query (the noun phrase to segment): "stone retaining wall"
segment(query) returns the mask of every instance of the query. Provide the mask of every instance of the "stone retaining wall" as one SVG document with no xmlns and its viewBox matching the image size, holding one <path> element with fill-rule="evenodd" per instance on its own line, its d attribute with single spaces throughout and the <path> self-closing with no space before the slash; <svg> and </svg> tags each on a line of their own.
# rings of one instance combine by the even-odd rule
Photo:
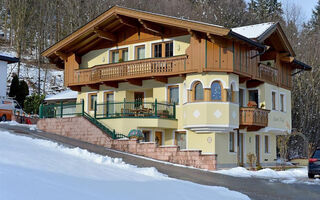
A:
<svg viewBox="0 0 320 200">
<path fill-rule="evenodd" d="M 203 155 L 200 150 L 181 150 L 176 146 L 159 146 L 153 142 L 140 142 L 134 139 L 128 140 L 126 139 L 114 140 L 104 133 L 98 128 L 83 117 L 72 117 L 68 118 L 40 119 L 37 124 L 37 128 L 42 131 L 49 132 L 76 139 L 90 143 L 121 151 L 143 156 L 155 159 L 193 167 L 211 170 L 216 170 L 216 155 Z"/>
</svg>

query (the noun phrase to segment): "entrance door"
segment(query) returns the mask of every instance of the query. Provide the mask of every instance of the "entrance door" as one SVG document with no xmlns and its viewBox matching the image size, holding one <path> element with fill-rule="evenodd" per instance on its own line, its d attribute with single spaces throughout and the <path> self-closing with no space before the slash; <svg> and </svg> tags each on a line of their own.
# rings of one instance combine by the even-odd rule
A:
<svg viewBox="0 0 320 200">
<path fill-rule="evenodd" d="M 257 135 L 255 137 L 255 151 L 257 160 L 256 161 L 257 165 L 261 164 L 260 163 L 260 137 L 261 136 Z"/>
<path fill-rule="evenodd" d="M 144 92 L 134 92 L 134 98 L 135 104 L 135 108 L 139 108 L 142 107 L 144 98 Z"/>
<path fill-rule="evenodd" d="M 162 142 L 162 132 L 158 131 L 156 131 L 155 134 L 155 141 L 159 146 L 163 145 Z"/>
<path fill-rule="evenodd" d="M 244 164 L 244 156 L 243 158 L 244 152 L 244 135 L 243 133 L 239 133 L 239 163 L 242 167 Z"/>
<path fill-rule="evenodd" d="M 179 149 L 186 149 L 186 132 L 175 132 L 175 144 L 181 148 Z"/>
</svg>

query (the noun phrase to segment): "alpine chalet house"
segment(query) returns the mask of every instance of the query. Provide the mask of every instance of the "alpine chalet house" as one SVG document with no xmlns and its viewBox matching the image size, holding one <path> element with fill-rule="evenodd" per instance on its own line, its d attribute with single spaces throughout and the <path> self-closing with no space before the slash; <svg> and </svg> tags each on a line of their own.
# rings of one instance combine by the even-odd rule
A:
<svg viewBox="0 0 320 200">
<path fill-rule="evenodd" d="M 115 6 L 41 53 L 65 72 L 65 86 L 79 92 L 77 99 L 78 105 L 83 105 L 82 112 L 92 123 L 104 130 L 113 130 L 126 136 L 133 130 L 143 135 L 143 141 L 136 142 L 133 151 L 115 145 L 109 147 L 116 148 L 162 160 L 211 169 L 248 164 L 247 155 L 252 152 L 257 158 L 257 165 L 273 165 L 276 160 L 276 136 L 291 132 L 291 100 L 292 74 L 298 71 L 312 69 L 309 66 L 295 59 L 295 54 L 279 23 L 267 23 L 230 29 L 211 24 Z M 156 154 L 141 153 L 139 149 L 142 144 L 150 144 L 149 149 L 144 152 L 166 152 L 157 157 Z M 185 161 L 193 158 L 181 158 L 185 151 L 190 155 L 198 155 L 205 156 L 197 161 Z M 208 155 L 215 167 L 201 163 Z M 41 129 L 49 130 L 45 124 L 50 119 L 43 119 Z M 132 140 L 117 140 L 113 140 L 121 144 Z M 171 148 L 176 148 L 171 156 L 167 156 Z M 102 144 L 96 141 L 92 142 Z"/>
</svg>

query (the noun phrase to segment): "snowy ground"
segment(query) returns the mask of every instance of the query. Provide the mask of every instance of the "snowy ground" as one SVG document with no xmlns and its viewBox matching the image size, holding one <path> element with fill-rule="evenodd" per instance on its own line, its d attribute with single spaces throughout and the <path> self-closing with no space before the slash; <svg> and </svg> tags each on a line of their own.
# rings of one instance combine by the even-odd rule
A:
<svg viewBox="0 0 320 200">
<path fill-rule="evenodd" d="M 320 179 L 308 179 L 308 172 L 307 167 L 295 168 L 284 171 L 276 171 L 269 168 L 264 169 L 257 171 L 250 171 L 245 168 L 241 167 L 237 167 L 235 168 L 215 171 L 215 173 L 219 173 L 221 174 L 228 175 L 236 177 L 256 177 L 270 179 L 271 182 L 276 181 L 280 181 L 284 183 L 296 183 L 315 184 L 319 184 L 320 186 Z"/>
<path fill-rule="evenodd" d="M 7 124 L 11 126 L 19 126 L 28 128 L 30 130 L 35 130 L 37 129 L 37 125 L 36 124 L 32 125 L 26 124 L 21 124 L 15 121 L 4 121 L 6 122 L 1 121 L 0 124 Z"/>
<path fill-rule="evenodd" d="M 16 199 L 32 200 L 43 199 L 90 199 L 94 200 L 99 199 L 176 199 L 249 199 L 246 195 L 221 187 L 205 186 L 175 179 L 169 178 L 159 172 L 154 168 L 140 168 L 126 164 L 120 159 L 113 158 L 102 156 L 77 148 L 67 148 L 49 141 L 34 139 L 27 137 L 14 135 L 0 129 L 0 197 L 7 200 Z"/>
</svg>

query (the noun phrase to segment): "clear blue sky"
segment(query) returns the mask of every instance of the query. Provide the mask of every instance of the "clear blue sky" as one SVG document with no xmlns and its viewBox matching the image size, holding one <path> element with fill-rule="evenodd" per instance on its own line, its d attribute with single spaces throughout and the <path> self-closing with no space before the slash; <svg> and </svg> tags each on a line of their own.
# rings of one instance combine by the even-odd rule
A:
<svg viewBox="0 0 320 200">
<path fill-rule="evenodd" d="M 300 6 L 301 7 L 304 14 L 306 18 L 306 20 L 309 20 L 312 14 L 312 10 L 316 5 L 318 0 L 281 0 L 279 1 L 283 3 L 284 4 L 286 4 L 286 2 L 292 2 Z M 245 1 L 250 2 L 250 0 L 247 0 Z"/>
</svg>

